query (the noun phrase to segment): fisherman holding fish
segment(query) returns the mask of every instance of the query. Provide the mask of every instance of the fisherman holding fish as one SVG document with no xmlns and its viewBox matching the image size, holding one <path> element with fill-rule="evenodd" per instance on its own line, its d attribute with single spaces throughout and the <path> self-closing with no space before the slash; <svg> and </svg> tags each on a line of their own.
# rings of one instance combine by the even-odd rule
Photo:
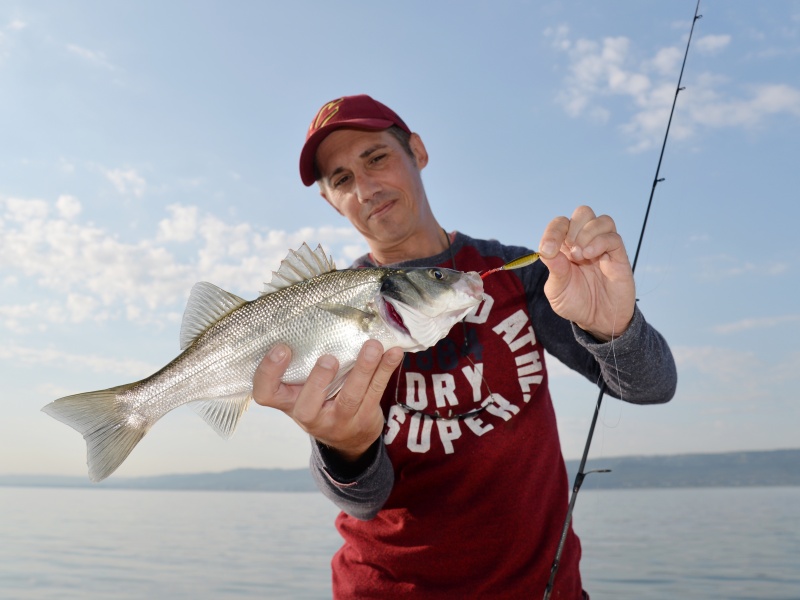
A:
<svg viewBox="0 0 800 600">
<path fill-rule="evenodd" d="M 301 179 L 308 187 L 316 181 L 321 195 L 363 235 L 370 249 L 351 269 L 337 270 L 321 247 L 292 249 L 260 296 L 250 302 L 205 281 L 192 288 L 181 326 L 179 356 L 153 374 L 136 382 L 59 398 L 42 410 L 81 433 L 86 442 L 89 479 L 99 482 L 114 473 L 150 429 L 168 412 L 187 403 L 224 438 L 232 435 L 250 400 L 285 412 L 312 437 L 311 470 L 320 489 L 342 510 L 335 523 L 345 542 L 332 561 L 334 597 L 525 598 L 545 589 L 556 547 L 563 549 L 552 592 L 559 598 L 584 598 L 579 570 L 580 542 L 570 526 L 560 535 L 566 519 L 568 483 L 549 391 L 544 351 L 626 402 L 641 404 L 667 402 L 675 392 L 675 365 L 665 340 L 647 323 L 636 305 L 631 265 L 613 220 L 584 206 L 547 224 L 537 254 L 525 249 L 444 230 L 432 213 L 420 175 L 429 158 L 423 142 L 393 110 L 365 95 L 340 98 L 324 105 L 312 120 L 300 158 Z"/>
<path fill-rule="evenodd" d="M 339 393 L 329 398 L 330 385 L 336 380 L 340 365 L 334 355 L 319 355 L 304 384 L 282 384 L 293 353 L 284 343 L 273 347 L 256 370 L 252 389 L 256 403 L 284 411 L 312 438 L 311 468 L 320 490 L 342 509 L 335 523 L 345 542 L 332 561 L 335 598 L 513 598 L 539 596 L 546 586 L 567 508 L 569 486 L 549 391 L 544 351 L 599 385 L 604 382 L 610 395 L 638 405 L 669 402 L 676 388 L 675 364 L 665 340 L 646 322 L 635 301 L 634 280 L 625 247 L 612 219 L 581 205 L 568 217 L 555 217 L 546 227 L 537 245 L 541 261 L 520 270 L 496 273 L 484 280 L 482 301 L 433 348 L 409 354 L 371 339 L 362 345 L 352 368 L 336 384 Z M 366 95 L 342 97 L 325 104 L 311 122 L 300 158 L 300 176 L 306 187 L 316 183 L 323 198 L 361 233 L 370 249 L 353 267 L 438 268 L 481 273 L 494 269 L 532 251 L 444 230 L 433 213 L 420 176 L 429 159 L 423 142 L 394 111 Z M 552 597 L 584 599 L 579 568 L 581 544 L 570 526 Z"/>
</svg>

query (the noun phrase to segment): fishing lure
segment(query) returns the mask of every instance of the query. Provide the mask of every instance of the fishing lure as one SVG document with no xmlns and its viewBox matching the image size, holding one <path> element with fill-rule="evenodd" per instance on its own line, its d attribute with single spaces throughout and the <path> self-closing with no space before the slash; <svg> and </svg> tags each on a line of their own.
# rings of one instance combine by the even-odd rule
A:
<svg viewBox="0 0 800 600">
<path fill-rule="evenodd" d="M 537 261 L 540 257 L 539 252 L 534 252 L 513 260 L 499 267 L 486 271 L 480 275 L 481 279 L 485 279 L 487 276 L 499 271 L 516 269 L 531 265 Z"/>
</svg>

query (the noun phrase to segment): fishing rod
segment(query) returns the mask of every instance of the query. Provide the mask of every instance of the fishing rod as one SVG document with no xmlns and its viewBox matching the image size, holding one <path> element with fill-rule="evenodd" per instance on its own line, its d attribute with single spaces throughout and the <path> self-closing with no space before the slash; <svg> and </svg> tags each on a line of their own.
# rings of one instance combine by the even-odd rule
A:
<svg viewBox="0 0 800 600">
<path fill-rule="evenodd" d="M 551 568 L 551 573 L 544 594 L 544 600 L 549 600 L 553 587 L 571 522 L 572 516 L 578 493 L 586 476 L 592 473 L 608 473 L 609 469 L 594 470 L 588 472 L 584 471 L 606 387 L 603 381 L 597 400 L 578 471 L 575 477 L 571 496 L 561 533 L 559 542 Z M 698 14 L 701 0 L 697 0 L 696 6 L 674 97 L 648 202 L 632 266 L 632 272 L 635 271 L 656 188 L 664 179 L 659 177 L 661 166 L 675 108 L 679 93 L 685 89 L 681 84 L 691 42 L 695 23 L 703 16 Z"/>
</svg>

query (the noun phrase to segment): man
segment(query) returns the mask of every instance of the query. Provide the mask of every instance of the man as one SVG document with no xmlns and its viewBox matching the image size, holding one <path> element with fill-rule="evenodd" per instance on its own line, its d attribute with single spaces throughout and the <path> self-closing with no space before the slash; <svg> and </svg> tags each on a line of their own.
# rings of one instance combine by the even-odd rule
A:
<svg viewBox="0 0 800 600">
<path fill-rule="evenodd" d="M 566 512 L 569 488 L 548 387 L 544 350 L 593 381 L 605 381 L 611 395 L 639 404 L 667 402 L 676 386 L 675 366 L 665 341 L 645 321 L 635 303 L 634 281 L 625 248 L 612 220 L 584 206 L 549 223 L 538 246 L 542 261 L 524 269 L 499 273 L 485 279 L 485 301 L 432 350 L 405 356 L 397 348 L 384 352 L 380 342 L 367 341 L 338 395 L 326 402 L 324 391 L 339 367 L 333 357 L 321 356 L 304 386 L 289 386 L 279 381 L 291 358 L 287 346 L 274 347 L 259 367 L 253 383 L 257 403 L 278 408 L 293 418 L 313 439 L 311 467 L 320 489 L 342 509 L 336 524 L 345 542 L 332 561 L 334 596 L 344 598 L 508 598 L 542 596 Z M 306 186 L 317 183 L 322 197 L 363 235 L 371 251 L 354 265 L 441 266 L 466 271 L 486 271 L 530 251 L 445 231 L 433 215 L 420 175 L 429 160 L 423 141 L 391 109 L 365 95 L 340 98 L 324 105 L 312 121 L 300 159 L 301 178 Z M 579 570 L 580 543 L 570 528 L 552 598 L 584 598 Z"/>
</svg>

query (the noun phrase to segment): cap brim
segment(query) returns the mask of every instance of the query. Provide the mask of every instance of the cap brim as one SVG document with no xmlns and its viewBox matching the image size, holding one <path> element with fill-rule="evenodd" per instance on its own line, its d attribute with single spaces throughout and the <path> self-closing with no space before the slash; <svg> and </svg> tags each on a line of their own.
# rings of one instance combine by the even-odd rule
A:
<svg viewBox="0 0 800 600">
<path fill-rule="evenodd" d="M 329 134 L 338 129 L 347 128 L 366 130 L 370 131 L 383 130 L 388 128 L 395 124 L 392 120 L 386 119 L 365 119 L 363 118 L 344 121 L 338 121 L 322 127 L 313 133 L 306 141 L 301 152 L 300 159 L 300 173 L 302 182 L 306 186 L 311 186 L 316 180 L 314 172 L 314 165 L 316 153 L 320 145 Z"/>
</svg>

